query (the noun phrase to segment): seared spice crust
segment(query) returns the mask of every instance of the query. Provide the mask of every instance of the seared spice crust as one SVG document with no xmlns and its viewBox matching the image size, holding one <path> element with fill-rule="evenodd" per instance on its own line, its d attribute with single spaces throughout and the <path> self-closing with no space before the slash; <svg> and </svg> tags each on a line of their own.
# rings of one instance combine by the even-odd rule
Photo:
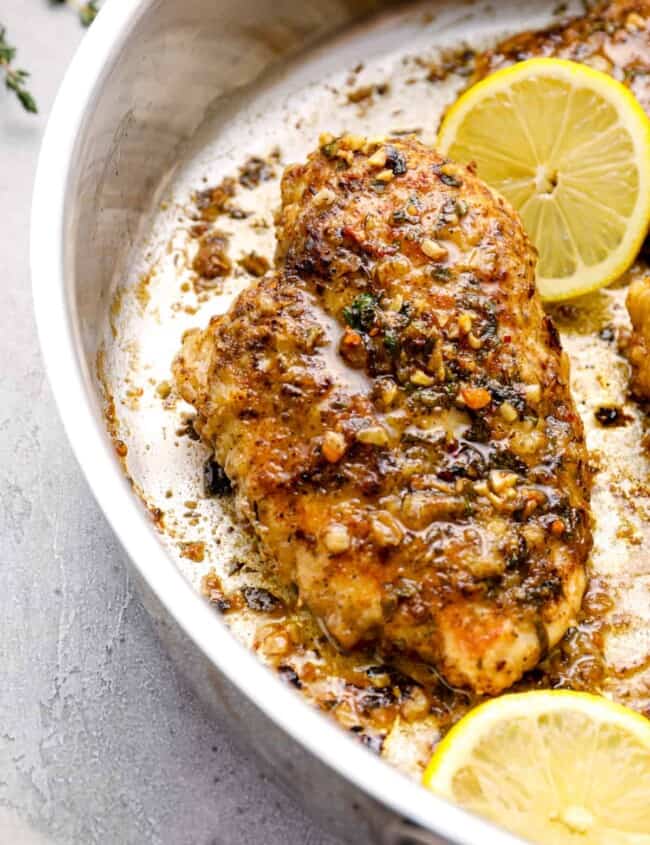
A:
<svg viewBox="0 0 650 845">
<path fill-rule="evenodd" d="M 343 648 L 373 643 L 385 653 L 414 654 L 437 667 L 450 683 L 493 694 L 512 684 L 557 642 L 575 618 L 585 586 L 585 564 L 591 545 L 588 510 L 589 480 L 582 427 L 569 393 L 568 364 L 552 322 L 543 313 L 534 287 L 534 252 L 514 211 L 468 169 L 448 162 L 413 138 L 370 141 L 357 136 L 326 137 L 307 163 L 286 169 L 278 228 L 277 268 L 243 292 L 225 316 L 213 318 L 207 329 L 188 332 L 173 369 L 181 395 L 197 409 L 196 428 L 234 485 L 239 509 L 251 520 L 271 565 L 283 581 L 296 583 L 299 596 Z"/>
</svg>

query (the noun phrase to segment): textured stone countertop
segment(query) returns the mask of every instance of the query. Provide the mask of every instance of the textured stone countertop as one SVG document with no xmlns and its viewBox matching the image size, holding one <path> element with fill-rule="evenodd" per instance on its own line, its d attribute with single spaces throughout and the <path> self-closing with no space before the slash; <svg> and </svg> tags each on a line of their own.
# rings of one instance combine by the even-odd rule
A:
<svg viewBox="0 0 650 845">
<path fill-rule="evenodd" d="M 2 0 L 0 16 L 11 42 L 19 46 L 17 65 L 32 71 L 31 87 L 41 110 L 35 117 L 24 113 L 1 85 L 0 92 L 0 252 L 1 282 L 0 473 L 0 830 L 0 845 L 45 845 L 81 843 L 200 845 L 336 845 L 335 840 L 316 829 L 299 808 L 256 768 L 205 713 L 160 646 L 129 580 L 126 558 L 94 502 L 68 445 L 45 377 L 32 314 L 28 261 L 29 207 L 37 154 L 49 110 L 65 69 L 83 32 L 73 12 L 65 7 L 51 8 L 46 0 Z"/>
</svg>

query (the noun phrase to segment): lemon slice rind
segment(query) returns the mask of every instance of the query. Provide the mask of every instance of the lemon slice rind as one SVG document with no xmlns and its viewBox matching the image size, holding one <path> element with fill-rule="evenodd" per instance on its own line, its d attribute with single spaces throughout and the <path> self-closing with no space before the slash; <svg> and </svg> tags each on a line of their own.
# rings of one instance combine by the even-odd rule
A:
<svg viewBox="0 0 650 845">
<path fill-rule="evenodd" d="M 438 137 L 438 147 L 442 153 L 466 163 L 474 159 L 478 164 L 478 174 L 499 191 L 521 212 L 530 237 L 543 254 L 544 250 L 560 253 L 572 236 L 571 227 L 583 229 L 579 247 L 589 251 L 592 230 L 594 243 L 614 235 L 619 239 L 602 259 L 588 264 L 581 260 L 577 246 L 573 252 L 576 264 L 572 272 L 550 274 L 538 272 L 538 287 L 543 299 L 550 301 L 568 299 L 598 289 L 620 277 L 633 262 L 647 233 L 650 222 L 650 121 L 630 90 L 608 75 L 576 62 L 560 59 L 537 57 L 497 71 L 472 87 L 451 106 L 444 119 Z M 592 95 L 605 109 L 613 108 L 617 122 L 599 133 L 595 109 L 593 114 L 594 130 L 590 135 L 589 116 L 575 126 L 576 148 L 572 158 L 569 104 L 563 118 L 569 125 L 559 127 L 568 137 L 562 138 L 567 170 L 559 173 L 565 208 L 555 201 L 553 216 L 545 197 L 540 198 L 539 171 L 543 168 L 535 145 L 544 144 L 545 103 L 533 103 L 536 87 L 556 83 L 567 86 L 573 92 Z M 489 122 L 495 123 L 478 140 L 463 142 L 463 133 Z M 609 197 L 599 190 L 610 169 L 618 175 Z M 530 91 L 530 120 L 508 98 L 525 102 L 525 90 Z M 481 155 L 490 161 L 492 171 L 497 173 L 496 183 L 481 172 Z M 493 119 L 500 107 L 512 133 Z M 632 155 L 622 154 L 620 137 L 628 144 Z M 616 203 L 633 206 L 622 215 Z M 634 185 L 626 184 L 626 171 Z M 525 149 L 512 150 L 516 143 Z M 592 218 L 580 213 L 585 208 Z M 531 193 L 536 194 L 531 209 Z"/>
<path fill-rule="evenodd" d="M 513 832 L 540 843 L 573 842 L 642 845 L 650 843 L 650 721 L 639 714 L 600 696 L 570 691 L 539 691 L 501 696 L 475 708 L 450 731 L 437 748 L 423 777 L 425 787 L 497 822 Z M 568 730 L 562 736 L 557 726 L 575 727 L 576 723 L 585 725 L 584 737 Z M 545 730 L 556 735 L 557 748 L 545 743 Z M 477 783 L 476 799 L 468 799 L 467 784 Z M 525 781 L 528 772 L 531 780 L 520 789 L 519 780 Z M 628 749 L 627 756 L 622 757 L 621 749 Z M 605 749 L 594 747 L 600 741 Z M 458 786 L 459 775 L 465 786 Z"/>
</svg>

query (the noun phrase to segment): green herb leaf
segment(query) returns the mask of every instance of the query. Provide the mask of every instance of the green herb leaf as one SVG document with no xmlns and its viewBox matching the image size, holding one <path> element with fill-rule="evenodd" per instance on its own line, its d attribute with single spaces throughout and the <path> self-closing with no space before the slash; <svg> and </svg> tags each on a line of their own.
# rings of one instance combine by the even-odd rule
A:
<svg viewBox="0 0 650 845">
<path fill-rule="evenodd" d="M 352 303 L 343 309 L 343 316 L 348 325 L 358 331 L 369 331 L 375 322 L 377 305 L 377 301 L 373 294 L 369 293 L 363 293 L 358 295 Z"/>
<path fill-rule="evenodd" d="M 25 84 L 30 75 L 26 70 L 11 67 L 16 55 L 16 48 L 8 43 L 6 37 L 6 28 L 0 24 L 0 75 L 4 72 L 6 88 L 14 93 L 19 102 L 27 112 L 35 113 L 38 111 L 35 99 L 27 89 Z M 49 0 L 51 6 L 67 5 L 77 11 L 81 22 L 84 26 L 88 26 L 93 22 L 99 11 L 100 0 L 87 0 L 87 2 L 80 2 L 80 0 Z"/>
<path fill-rule="evenodd" d="M 79 12 L 80 19 L 83 25 L 87 27 L 93 22 L 99 11 L 99 8 L 97 4 L 97 0 L 90 0 L 90 2 L 86 2 L 80 7 Z"/>
<path fill-rule="evenodd" d="M 441 172 L 439 175 L 440 180 L 446 185 L 452 187 L 461 187 L 463 183 L 458 178 L 451 174 Z"/>
<path fill-rule="evenodd" d="M 450 281 L 449 280 L 451 277 L 451 272 L 450 268 L 441 264 L 432 264 L 430 270 L 432 278 L 442 282 Z"/>
<path fill-rule="evenodd" d="M 5 84 L 6 88 L 14 93 L 25 110 L 33 113 L 37 111 L 36 103 L 33 97 L 26 89 L 25 84 L 30 74 L 25 70 L 13 68 L 12 62 L 16 54 L 16 48 L 9 44 L 6 39 L 6 31 L 5 27 L 0 25 L 0 69 L 5 73 Z"/>
<path fill-rule="evenodd" d="M 384 345 L 388 352 L 392 355 L 396 353 L 399 347 L 399 338 L 395 333 L 391 331 L 387 331 L 384 335 L 383 340 Z"/>
<path fill-rule="evenodd" d="M 27 90 L 22 89 L 16 92 L 19 100 L 25 110 L 30 113 L 37 113 L 38 111 L 37 105 L 33 97 Z"/>
</svg>

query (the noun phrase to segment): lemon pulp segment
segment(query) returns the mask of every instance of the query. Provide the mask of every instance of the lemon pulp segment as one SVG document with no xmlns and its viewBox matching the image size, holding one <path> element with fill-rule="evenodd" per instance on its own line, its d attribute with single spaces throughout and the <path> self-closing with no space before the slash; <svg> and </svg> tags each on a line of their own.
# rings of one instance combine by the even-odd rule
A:
<svg viewBox="0 0 650 845">
<path fill-rule="evenodd" d="M 538 691 L 499 697 L 473 710 L 444 738 L 424 775 L 424 784 L 438 793 L 532 841 L 546 845 L 648 845 L 650 841 L 650 722 L 638 714 L 598 696 L 564 691 Z"/>
<path fill-rule="evenodd" d="M 468 91 L 450 109 L 439 132 L 440 151 L 463 163 L 476 162 L 479 175 L 518 209 L 526 229 L 539 253 L 537 280 L 543 299 L 564 299 L 601 287 L 619 276 L 633 262 L 650 223 L 650 122 L 631 92 L 608 75 L 571 61 L 555 59 L 532 59 L 494 73 Z"/>
</svg>

